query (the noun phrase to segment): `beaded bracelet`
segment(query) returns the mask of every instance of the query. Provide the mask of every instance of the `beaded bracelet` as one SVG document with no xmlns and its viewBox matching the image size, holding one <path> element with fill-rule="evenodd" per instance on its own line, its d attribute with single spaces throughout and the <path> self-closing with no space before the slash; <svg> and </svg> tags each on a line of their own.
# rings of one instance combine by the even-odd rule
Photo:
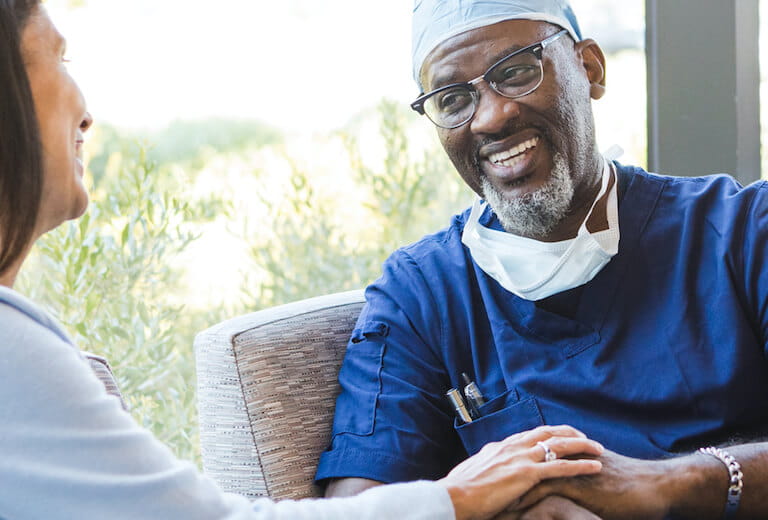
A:
<svg viewBox="0 0 768 520">
<path fill-rule="evenodd" d="M 726 467 L 729 473 L 729 487 L 727 496 L 727 500 L 723 516 L 723 520 L 729 520 L 734 518 L 739 505 L 743 488 L 743 475 L 740 464 L 736 460 L 736 459 L 724 450 L 716 447 L 707 447 L 697 450 L 701 453 L 713 456 L 722 462 Z"/>
</svg>

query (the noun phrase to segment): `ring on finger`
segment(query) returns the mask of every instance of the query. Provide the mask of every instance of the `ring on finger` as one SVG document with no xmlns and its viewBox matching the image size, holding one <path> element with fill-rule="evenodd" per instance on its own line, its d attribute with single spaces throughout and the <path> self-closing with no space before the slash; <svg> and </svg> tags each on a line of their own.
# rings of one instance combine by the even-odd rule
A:
<svg viewBox="0 0 768 520">
<path fill-rule="evenodd" d="M 557 459 L 557 454 L 545 443 L 540 441 L 535 444 L 543 449 L 544 453 L 544 462 L 549 462 L 553 461 Z"/>
</svg>

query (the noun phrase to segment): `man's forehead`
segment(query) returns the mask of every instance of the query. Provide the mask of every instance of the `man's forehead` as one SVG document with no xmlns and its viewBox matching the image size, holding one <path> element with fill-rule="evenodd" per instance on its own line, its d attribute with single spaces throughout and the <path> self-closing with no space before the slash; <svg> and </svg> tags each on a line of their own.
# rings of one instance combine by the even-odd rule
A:
<svg viewBox="0 0 768 520">
<path fill-rule="evenodd" d="M 546 22 L 527 20 L 508 20 L 488 26 L 477 28 L 452 37 L 441 43 L 427 56 L 422 67 L 421 83 L 426 91 L 451 83 L 472 79 L 485 72 L 488 67 L 514 51 L 530 45 L 547 37 L 557 28 Z"/>
<path fill-rule="evenodd" d="M 425 59 L 442 43 L 458 35 L 474 29 L 492 25 L 506 20 L 525 20 L 549 22 L 567 30 L 575 41 L 581 40 L 581 33 L 574 13 L 567 0 L 415 0 L 413 15 L 413 78 L 419 83 Z"/>
</svg>

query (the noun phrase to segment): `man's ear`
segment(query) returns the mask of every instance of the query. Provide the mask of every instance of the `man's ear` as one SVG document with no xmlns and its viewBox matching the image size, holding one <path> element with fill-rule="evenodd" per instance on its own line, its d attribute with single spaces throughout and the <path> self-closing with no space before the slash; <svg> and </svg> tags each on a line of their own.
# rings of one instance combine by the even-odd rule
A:
<svg viewBox="0 0 768 520">
<path fill-rule="evenodd" d="M 593 39 L 586 39 L 576 43 L 576 48 L 582 59 L 582 63 L 586 71 L 588 79 L 590 83 L 590 94 L 592 98 L 596 100 L 601 98 L 605 94 L 606 84 L 606 64 L 605 57 L 601 48 Z"/>
</svg>

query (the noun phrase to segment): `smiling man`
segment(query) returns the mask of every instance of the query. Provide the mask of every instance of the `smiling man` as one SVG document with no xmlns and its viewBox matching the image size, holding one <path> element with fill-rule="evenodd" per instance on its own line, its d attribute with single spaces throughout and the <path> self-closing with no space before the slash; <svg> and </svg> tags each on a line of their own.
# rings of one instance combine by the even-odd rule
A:
<svg viewBox="0 0 768 520">
<path fill-rule="evenodd" d="M 519 505 L 521 518 L 594 518 L 588 510 L 604 518 L 768 518 L 768 444 L 758 441 L 768 430 L 768 361 L 768 272 L 762 265 L 768 254 L 768 186 L 762 182 L 743 188 L 727 175 L 683 179 L 657 175 L 604 158 L 597 149 L 591 104 L 605 91 L 605 59 L 596 41 L 582 38 L 574 13 L 564 0 L 417 0 L 414 12 L 414 76 L 423 93 L 411 106 L 435 124 L 442 145 L 463 179 L 479 196 L 472 208 L 453 218 L 448 228 L 395 252 L 385 263 L 381 278 L 370 286 L 342 368 L 332 443 L 319 462 L 317 480 L 331 479 L 328 495 L 350 494 L 379 483 L 441 477 L 459 461 L 488 443 L 543 424 L 571 424 L 606 446 L 601 475 L 549 482 L 534 489 Z M 464 403 L 445 399 L 449 389 L 458 389 Z M 544 459 L 558 456 L 542 445 Z"/>
</svg>

